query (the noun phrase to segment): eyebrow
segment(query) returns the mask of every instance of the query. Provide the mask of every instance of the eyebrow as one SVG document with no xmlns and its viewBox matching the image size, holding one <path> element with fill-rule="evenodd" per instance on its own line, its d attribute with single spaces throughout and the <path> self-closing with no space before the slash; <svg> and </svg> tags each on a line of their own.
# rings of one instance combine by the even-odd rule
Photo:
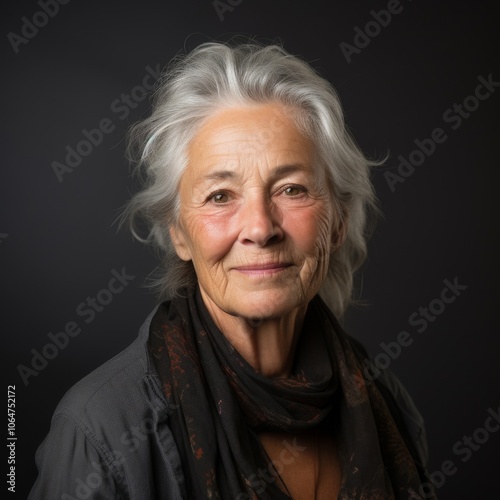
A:
<svg viewBox="0 0 500 500">
<path fill-rule="evenodd" d="M 272 170 L 271 177 L 273 179 L 281 177 L 298 172 L 308 170 L 306 166 L 302 164 L 288 164 L 279 166 Z M 209 180 L 223 180 L 237 177 L 237 173 L 231 170 L 216 170 L 203 176 L 200 180 L 202 182 Z"/>
</svg>

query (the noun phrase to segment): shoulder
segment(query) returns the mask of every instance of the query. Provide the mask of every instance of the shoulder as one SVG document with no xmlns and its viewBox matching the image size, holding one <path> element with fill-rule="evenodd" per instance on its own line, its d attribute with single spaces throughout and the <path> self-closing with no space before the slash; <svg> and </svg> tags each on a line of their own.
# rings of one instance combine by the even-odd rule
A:
<svg viewBox="0 0 500 500">
<path fill-rule="evenodd" d="M 59 403 L 54 413 L 54 418 L 61 415 L 81 421 L 91 418 L 100 416 L 105 417 L 108 412 L 114 412 L 127 409 L 117 405 L 125 389 L 128 398 L 133 400 L 140 394 L 139 383 L 147 373 L 146 366 L 147 361 L 139 339 L 137 339 L 120 353 L 97 368 L 73 385 L 65 394 Z"/>
<path fill-rule="evenodd" d="M 150 321 L 156 309 L 156 307 L 140 328 L 138 337 L 127 347 L 121 352 L 94 370 L 79 381 L 68 390 L 61 400 L 54 413 L 54 418 L 63 415 L 78 422 L 88 422 L 92 420 L 107 420 L 118 413 L 127 413 L 133 409 L 137 410 L 138 405 L 145 401 L 143 386 L 145 378 L 155 376 L 151 369 L 147 349 L 147 340 Z"/>
<path fill-rule="evenodd" d="M 79 381 L 68 390 L 59 403 L 52 418 L 51 431 L 55 430 L 64 422 L 73 424 L 76 429 L 99 448 L 111 448 L 118 450 L 131 441 L 137 442 L 128 436 L 150 437 L 153 422 L 166 422 L 169 413 L 169 409 L 149 353 L 148 344 L 149 332 L 152 319 L 158 308 L 157 306 L 145 320 L 139 331 L 138 337 L 124 350 L 97 368 Z"/>
<path fill-rule="evenodd" d="M 168 423 L 169 410 L 156 374 L 149 359 L 147 344 L 151 319 L 158 308 L 154 309 L 141 327 L 138 338 L 120 353 L 93 371 L 70 388 L 61 400 L 54 413 L 49 432 L 37 452 L 36 459 L 39 475 L 29 498 L 55 497 L 69 491 L 76 491 L 78 478 L 87 478 L 99 477 L 99 490 L 103 498 L 121 498 L 117 492 L 142 491 L 148 499 L 154 496 L 149 490 L 155 482 L 152 478 L 156 475 L 155 463 L 151 461 L 151 456 L 163 456 L 163 476 L 155 486 L 172 493 L 174 486 L 181 482 L 180 460 Z"/>
</svg>

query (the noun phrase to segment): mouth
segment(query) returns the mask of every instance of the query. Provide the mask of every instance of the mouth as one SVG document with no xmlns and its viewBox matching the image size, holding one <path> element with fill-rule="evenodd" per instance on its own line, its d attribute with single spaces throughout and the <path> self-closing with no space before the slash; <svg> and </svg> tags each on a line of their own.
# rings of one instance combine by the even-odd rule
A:
<svg viewBox="0 0 500 500">
<path fill-rule="evenodd" d="M 232 269 L 245 275 L 250 276 L 270 276 L 281 272 L 287 269 L 293 265 L 290 263 L 273 262 L 271 263 L 239 266 Z"/>
</svg>

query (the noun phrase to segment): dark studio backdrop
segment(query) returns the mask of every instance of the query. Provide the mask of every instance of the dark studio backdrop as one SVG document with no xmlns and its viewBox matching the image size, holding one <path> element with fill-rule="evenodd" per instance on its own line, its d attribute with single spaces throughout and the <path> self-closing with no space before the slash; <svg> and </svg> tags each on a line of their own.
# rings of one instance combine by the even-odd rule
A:
<svg viewBox="0 0 500 500">
<path fill-rule="evenodd" d="M 350 310 L 344 323 L 348 332 L 363 341 L 380 366 L 389 366 L 404 382 L 426 420 L 431 456 L 430 467 L 441 499 L 490 499 L 498 496 L 498 455 L 500 443 L 500 355 L 497 282 L 498 278 L 498 118 L 500 94 L 496 15 L 488 3 L 379 0 L 369 2 L 236 0 L 118 1 L 29 1 L 9 2 L 2 6 L 2 147 L 0 250 L 4 393 L 7 408 L 8 386 L 15 386 L 15 416 L 5 426 L 3 489 L 9 468 L 7 460 L 15 457 L 16 498 L 25 498 L 36 476 L 34 454 L 49 429 L 51 415 L 61 397 L 75 382 L 128 345 L 156 301 L 142 285 L 157 263 L 156 257 L 113 222 L 135 188 L 124 153 L 126 128 L 150 112 L 146 92 L 157 74 L 177 52 L 191 49 L 201 42 L 245 33 L 261 40 L 281 40 L 287 50 L 306 59 L 338 89 L 348 124 L 364 152 L 377 159 L 390 152 L 386 166 L 377 170 L 373 178 L 384 214 L 369 245 L 369 257 L 362 271 L 362 296 L 370 305 Z M 122 287 L 108 290 L 112 277 L 120 276 Z M 7 440 L 9 428 L 18 440 Z"/>
</svg>

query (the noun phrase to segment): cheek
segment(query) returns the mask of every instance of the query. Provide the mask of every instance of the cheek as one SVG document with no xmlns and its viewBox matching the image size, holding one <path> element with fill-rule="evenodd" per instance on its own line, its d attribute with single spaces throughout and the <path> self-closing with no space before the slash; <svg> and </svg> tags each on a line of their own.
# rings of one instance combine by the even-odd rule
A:
<svg viewBox="0 0 500 500">
<path fill-rule="evenodd" d="M 212 266 L 218 263 L 228 252 L 231 248 L 234 242 L 234 238 L 231 233 L 231 226 L 229 218 L 225 217 L 220 217 L 202 216 L 198 215 L 189 218 L 186 226 L 189 236 L 191 251 L 195 267 L 202 266 Z"/>
<path fill-rule="evenodd" d="M 326 207 L 311 207 L 303 211 L 291 212 L 285 217 L 288 234 L 292 237 L 295 246 L 306 257 L 313 257 L 317 259 L 329 258 L 331 242 L 331 234 L 332 220 L 331 211 Z"/>
</svg>

